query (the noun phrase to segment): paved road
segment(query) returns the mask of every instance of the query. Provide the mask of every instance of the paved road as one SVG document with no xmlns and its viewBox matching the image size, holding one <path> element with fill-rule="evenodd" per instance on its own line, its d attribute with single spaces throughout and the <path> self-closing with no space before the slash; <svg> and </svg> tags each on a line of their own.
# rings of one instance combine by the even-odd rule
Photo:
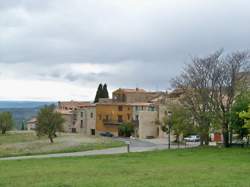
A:
<svg viewBox="0 0 250 187">
<path fill-rule="evenodd" d="M 122 146 L 124 147 L 111 148 L 100 150 L 94 150 L 81 152 L 65 153 L 50 154 L 44 155 L 23 156 L 12 157 L 0 158 L 0 162 L 2 160 L 15 160 L 34 159 L 51 158 L 70 157 L 88 156 L 95 155 L 107 155 L 118 154 L 127 153 L 127 146 Z M 158 141 L 153 142 L 155 141 L 139 140 L 132 140 L 124 138 L 116 138 L 118 139 L 125 142 L 130 141 L 130 152 L 141 152 L 159 150 L 167 149 L 168 148 L 167 144 L 163 144 Z M 193 144 L 192 147 L 197 146 L 197 144 Z M 172 148 L 177 148 L 177 146 L 172 146 Z M 181 146 L 180 148 L 185 148 L 185 146 Z"/>
</svg>

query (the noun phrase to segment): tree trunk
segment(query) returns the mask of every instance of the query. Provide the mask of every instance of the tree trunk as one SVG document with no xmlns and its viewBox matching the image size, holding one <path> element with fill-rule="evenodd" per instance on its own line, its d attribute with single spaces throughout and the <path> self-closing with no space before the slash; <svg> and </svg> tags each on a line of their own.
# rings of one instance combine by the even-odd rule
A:
<svg viewBox="0 0 250 187">
<path fill-rule="evenodd" d="M 232 145 L 233 131 L 232 127 L 230 127 L 230 137 L 229 144 Z"/>
<path fill-rule="evenodd" d="M 52 135 L 47 136 L 49 137 L 50 141 L 50 143 L 53 143 L 53 139 Z"/>
<path fill-rule="evenodd" d="M 230 147 L 229 140 L 229 132 L 228 125 L 229 124 L 225 123 L 224 122 L 222 131 L 223 135 L 223 141 L 224 147 Z"/>
<path fill-rule="evenodd" d="M 205 145 L 209 145 L 209 134 L 207 133 L 204 134 L 204 139 Z"/>
<path fill-rule="evenodd" d="M 6 129 L 3 128 L 2 130 L 2 134 L 5 134 L 6 133 Z"/>
</svg>

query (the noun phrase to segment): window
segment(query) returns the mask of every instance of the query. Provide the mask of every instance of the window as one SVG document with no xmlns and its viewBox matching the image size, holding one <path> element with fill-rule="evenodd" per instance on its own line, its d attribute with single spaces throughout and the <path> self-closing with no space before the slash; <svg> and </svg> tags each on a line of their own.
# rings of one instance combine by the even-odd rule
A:
<svg viewBox="0 0 250 187">
<path fill-rule="evenodd" d="M 130 114 L 127 114 L 128 120 L 130 120 Z"/>
<path fill-rule="evenodd" d="M 83 120 L 81 120 L 80 128 L 83 128 Z"/>
<path fill-rule="evenodd" d="M 123 107 L 122 106 L 118 106 L 118 110 L 121 111 L 123 111 Z"/>
<path fill-rule="evenodd" d="M 107 114 L 105 120 L 109 121 L 107 120 L 109 120 L 109 116 Z"/>
<path fill-rule="evenodd" d="M 139 117 L 140 116 L 136 115 L 136 121 L 139 121 Z"/>
<path fill-rule="evenodd" d="M 123 122 L 123 116 L 122 115 L 118 115 L 118 122 Z"/>
<path fill-rule="evenodd" d="M 138 106 L 137 107 L 136 105 L 135 110 L 138 111 Z"/>
<path fill-rule="evenodd" d="M 93 118 L 93 113 L 91 111 L 90 117 Z"/>
<path fill-rule="evenodd" d="M 142 110 L 145 108 L 142 106 L 141 109 Z"/>
<path fill-rule="evenodd" d="M 81 112 L 81 117 L 83 117 L 83 112 Z"/>
</svg>

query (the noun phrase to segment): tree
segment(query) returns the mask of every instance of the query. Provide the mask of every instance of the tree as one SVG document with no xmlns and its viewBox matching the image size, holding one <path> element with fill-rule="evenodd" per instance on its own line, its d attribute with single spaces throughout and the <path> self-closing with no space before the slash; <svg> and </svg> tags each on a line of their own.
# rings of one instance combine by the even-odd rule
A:
<svg viewBox="0 0 250 187">
<path fill-rule="evenodd" d="M 118 126 L 119 135 L 127 137 L 129 137 L 133 134 L 131 133 L 134 133 L 134 127 L 132 123 L 129 122 L 125 123 L 125 122 Z"/>
<path fill-rule="evenodd" d="M 5 132 L 11 129 L 14 123 L 14 119 L 13 121 L 12 114 L 9 112 L 4 112 L 0 113 L 0 130 L 2 131 L 2 135 L 3 134 L 7 133 Z"/>
<path fill-rule="evenodd" d="M 172 129 L 176 137 L 176 142 L 179 142 L 180 140 L 180 136 L 182 135 L 184 136 L 189 135 L 189 134 L 194 132 L 194 126 L 190 111 L 185 108 L 184 106 L 179 103 L 176 103 L 169 106 L 169 109 L 172 113 Z"/>
<path fill-rule="evenodd" d="M 109 98 L 109 92 L 108 94 L 107 84 L 106 83 L 103 85 L 100 83 L 97 90 L 94 102 L 95 103 L 99 102 L 99 99 L 102 98 Z"/>
<path fill-rule="evenodd" d="M 175 141 L 179 143 L 180 141 L 180 137 L 181 135 L 185 136 L 195 132 L 195 129 L 193 121 L 192 116 L 189 110 L 182 105 L 181 103 L 177 102 L 173 102 L 169 103 L 165 103 L 168 110 L 172 115 L 171 114 L 171 119 L 169 119 L 167 113 L 163 118 L 161 123 L 159 120 L 156 120 L 156 124 L 160 125 L 163 132 L 169 133 L 169 126 L 171 123 L 171 132 L 173 132 L 176 137 L 176 139 Z"/>
<path fill-rule="evenodd" d="M 64 119 L 61 113 L 55 111 L 55 107 L 52 105 L 48 106 L 45 106 L 39 110 L 37 117 L 36 131 L 38 136 L 48 135 L 48 137 L 51 143 L 53 143 L 53 138 L 56 137 L 56 132 L 59 131 L 63 131 L 63 124 L 65 120 Z"/>
<path fill-rule="evenodd" d="M 213 76 L 217 73 L 215 68 L 218 64 L 222 51 L 218 51 L 204 58 L 196 57 L 192 59 L 192 63 L 187 66 L 184 70 L 182 74 L 172 81 L 173 82 L 173 86 L 183 91 L 183 94 L 180 102 L 189 110 L 196 125 L 201 138 L 200 139 L 200 145 L 204 144 L 208 145 L 209 141 L 209 131 L 211 124 L 213 120 L 214 112 L 212 103 L 212 99 L 215 91 L 214 87 L 217 80 L 217 76 Z"/>
<path fill-rule="evenodd" d="M 244 128 L 246 128 L 250 129 L 250 105 L 247 111 L 244 111 L 239 113 L 239 117 L 244 120 Z"/>
<path fill-rule="evenodd" d="M 95 103 L 99 102 L 100 97 L 101 98 L 103 87 L 101 83 L 100 83 L 97 90 L 94 102 Z"/>
<path fill-rule="evenodd" d="M 220 126 L 223 136 L 223 142 L 225 147 L 229 147 L 229 126 L 231 109 L 237 95 L 241 93 L 244 90 L 247 76 L 244 72 L 248 72 L 249 64 L 249 54 L 246 52 L 236 52 L 222 57 L 222 51 L 220 50 L 209 56 L 204 58 L 192 58 L 192 64 L 188 65 L 182 74 L 174 80 L 174 84 L 177 88 L 181 88 L 184 92 L 183 102 L 185 106 L 189 108 L 194 118 L 200 132 L 201 140 L 208 144 L 208 132 L 214 122 L 217 122 Z"/>
<path fill-rule="evenodd" d="M 223 138 L 223 142 L 225 147 L 230 147 L 229 134 L 230 115 L 232 107 L 237 95 L 244 89 L 246 88 L 245 83 L 246 85 L 246 78 L 247 78 L 243 72 L 246 71 L 249 66 L 249 54 L 246 52 L 236 52 L 231 54 L 227 55 L 223 58 L 221 58 L 218 64 L 215 68 L 215 74 L 216 82 L 214 87 L 215 91 L 213 97 L 213 101 L 215 112 L 217 118 L 220 122 L 222 130 Z"/>
<path fill-rule="evenodd" d="M 244 127 L 244 119 L 240 118 L 239 114 L 244 111 L 247 111 L 250 104 L 250 93 L 249 91 L 245 91 L 236 97 L 235 101 L 232 106 L 232 108 L 230 114 L 230 119 L 231 127 L 238 135 L 239 133 L 239 137 L 242 139 L 246 136 L 248 135 L 248 129 Z"/>
<path fill-rule="evenodd" d="M 24 120 L 22 120 L 21 126 L 21 130 L 25 130 L 26 125 Z"/>
<path fill-rule="evenodd" d="M 107 84 L 105 83 L 103 87 L 102 93 L 102 97 L 100 98 L 109 98 L 109 92 L 108 94 Z"/>
</svg>

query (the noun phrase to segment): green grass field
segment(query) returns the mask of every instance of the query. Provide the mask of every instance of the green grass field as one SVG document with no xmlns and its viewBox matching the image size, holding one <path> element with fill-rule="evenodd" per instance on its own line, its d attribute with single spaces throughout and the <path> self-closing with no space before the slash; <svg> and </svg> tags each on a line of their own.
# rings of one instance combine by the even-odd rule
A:
<svg viewBox="0 0 250 187">
<path fill-rule="evenodd" d="M 12 132 L 14 133 L 9 133 L 5 135 L 0 135 L 0 157 L 15 156 L 26 155 L 45 154 L 52 153 L 56 153 L 73 152 L 100 149 L 123 146 L 124 144 L 123 142 L 117 141 L 107 138 L 91 136 L 87 136 L 82 134 L 58 134 L 58 137 L 54 139 L 54 143 L 52 144 L 50 143 L 48 138 L 44 136 L 40 138 L 37 137 L 34 132 L 26 132 L 22 133 L 22 132 L 16 133 L 18 132 Z"/>
<path fill-rule="evenodd" d="M 21 187 L 112 187 L 117 186 L 122 187 L 126 187 L 130 186 L 135 187 L 197 187 L 246 187 L 250 186 L 250 149 L 234 148 L 230 149 L 210 148 L 198 148 L 194 149 L 178 150 L 139 153 L 134 153 L 119 155 L 83 157 L 73 158 L 40 159 L 36 160 L 8 161 L 0 161 L 0 187 L 16 186 Z"/>
</svg>

